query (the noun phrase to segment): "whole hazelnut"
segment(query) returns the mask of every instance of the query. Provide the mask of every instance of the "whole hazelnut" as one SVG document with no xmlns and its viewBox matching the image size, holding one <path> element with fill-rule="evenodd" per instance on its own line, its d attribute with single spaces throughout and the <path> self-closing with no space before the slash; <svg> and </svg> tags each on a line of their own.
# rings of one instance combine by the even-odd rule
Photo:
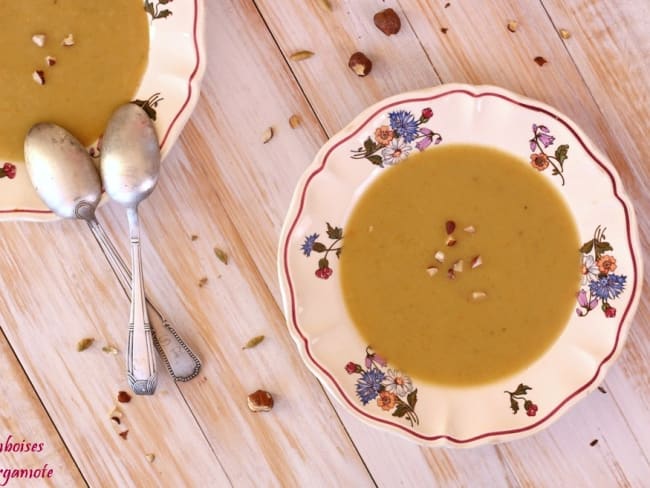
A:
<svg viewBox="0 0 650 488">
<path fill-rule="evenodd" d="M 368 57 L 364 53 L 360 52 L 356 52 L 350 56 L 348 65 L 353 72 L 358 76 L 363 77 L 369 74 L 372 68 L 372 63 Z"/>
<path fill-rule="evenodd" d="M 389 36 L 398 33 L 401 27 L 401 22 L 399 17 L 395 11 L 391 7 L 376 13 L 373 18 L 375 24 L 385 35 Z"/>
</svg>

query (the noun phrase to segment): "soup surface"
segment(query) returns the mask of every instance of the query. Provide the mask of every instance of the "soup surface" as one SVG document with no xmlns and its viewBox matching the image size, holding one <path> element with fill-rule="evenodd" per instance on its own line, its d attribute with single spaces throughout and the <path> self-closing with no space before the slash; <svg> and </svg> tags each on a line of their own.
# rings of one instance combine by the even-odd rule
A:
<svg viewBox="0 0 650 488">
<path fill-rule="evenodd" d="M 70 131 L 85 144 L 91 144 L 102 132 L 113 110 L 133 97 L 146 67 L 149 46 L 148 19 L 141 0 L 112 0 L 103 2 L 83 0 L 0 0 L 0 47 L 2 54 L 0 71 L 0 160 L 23 161 L 23 139 L 31 126 L 44 121 L 57 123 Z M 32 35 L 44 35 L 44 45 L 40 48 L 32 39 Z M 37 83 L 33 78 L 34 71 L 42 71 L 44 84 Z M 74 45 L 64 46 L 62 42 L 71 33 Z M 45 56 L 54 57 L 57 63 L 49 67 Z"/>
<path fill-rule="evenodd" d="M 515 157 L 497 150 L 479 146 L 445 145 L 414 155 L 398 165 L 385 169 L 363 194 L 344 227 L 344 248 L 341 255 L 340 274 L 345 302 L 354 323 L 374 350 L 407 374 L 430 382 L 458 386 L 492 381 L 521 369 L 541 355 L 560 334 L 572 311 L 580 280 L 579 238 L 575 223 L 559 192 L 538 172 Z M 449 234 L 457 241 L 449 246 Z"/>
</svg>

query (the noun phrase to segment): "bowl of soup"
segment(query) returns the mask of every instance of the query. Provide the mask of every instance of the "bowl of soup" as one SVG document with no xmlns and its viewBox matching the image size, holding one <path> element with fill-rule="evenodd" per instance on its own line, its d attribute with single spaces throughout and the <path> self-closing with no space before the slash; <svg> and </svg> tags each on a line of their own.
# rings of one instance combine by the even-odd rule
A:
<svg viewBox="0 0 650 488">
<path fill-rule="evenodd" d="M 0 91 L 5 95 L 0 102 L 0 220 L 48 220 L 57 218 L 40 200 L 33 189 L 24 166 L 23 140 L 30 127 L 38 122 L 53 122 L 66 128 L 84 144 L 94 158 L 99 158 L 101 151 L 101 136 L 111 114 L 119 105 L 131 101 L 141 106 L 154 121 L 164 157 L 176 140 L 198 99 L 199 87 L 204 70 L 203 7 L 200 0 L 173 3 L 148 0 L 115 0 L 91 3 L 83 0 L 56 2 L 26 0 L 19 2 L 8 2 L 0 20 L 0 41 L 4 60 L 0 68 Z"/>
<path fill-rule="evenodd" d="M 299 181 L 282 230 L 278 256 L 278 270 L 287 325 L 305 364 L 344 407 L 364 422 L 424 444 L 463 447 L 518 438 L 546 427 L 600 384 L 608 368 L 620 352 L 640 296 L 642 266 L 635 213 L 610 162 L 569 118 L 549 106 L 496 87 L 453 84 L 397 95 L 370 107 L 322 147 Z"/>
</svg>

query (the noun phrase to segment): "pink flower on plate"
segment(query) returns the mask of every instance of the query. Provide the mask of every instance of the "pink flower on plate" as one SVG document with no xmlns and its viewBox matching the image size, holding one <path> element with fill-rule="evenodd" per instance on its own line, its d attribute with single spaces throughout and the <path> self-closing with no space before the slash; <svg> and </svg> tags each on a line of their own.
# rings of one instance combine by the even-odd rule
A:
<svg viewBox="0 0 650 488">
<path fill-rule="evenodd" d="M 602 308 L 604 313 L 607 318 L 614 318 L 616 315 L 616 308 L 615 308 L 607 303 L 603 303 L 603 304 Z"/>
<path fill-rule="evenodd" d="M 528 416 L 535 416 L 538 410 L 538 406 L 530 400 L 526 400 L 524 403 L 524 409 L 525 409 Z"/>
<path fill-rule="evenodd" d="M 585 316 L 588 312 L 592 310 L 596 307 L 598 303 L 598 299 L 594 298 L 590 301 L 588 300 L 587 295 L 585 290 L 581 290 L 577 295 L 577 301 L 581 308 L 577 308 L 576 312 L 578 316 Z"/>
<path fill-rule="evenodd" d="M 351 361 L 346 364 L 345 369 L 348 374 L 361 373 L 362 369 L 360 365 Z"/>
<path fill-rule="evenodd" d="M 435 145 L 439 144 L 442 140 L 442 137 L 438 134 L 425 127 L 420 128 L 420 133 L 424 136 L 415 145 L 418 150 L 423 151 L 433 143 Z"/>
<path fill-rule="evenodd" d="M 366 352 L 365 365 L 368 370 L 375 364 L 380 367 L 387 367 L 387 362 L 384 358 L 373 351 L 369 348 L 367 348 Z"/>
<path fill-rule="evenodd" d="M 423 121 L 428 121 L 433 115 L 433 110 L 429 107 L 425 108 L 424 108 L 421 113 L 421 117 Z"/>
<path fill-rule="evenodd" d="M 5 162 L 1 169 L 0 176 L 1 177 L 5 176 L 10 179 L 11 179 L 15 178 L 16 174 L 16 166 L 11 163 L 7 162 Z"/>
<path fill-rule="evenodd" d="M 315 273 L 316 276 L 321 279 L 329 279 L 333 273 L 333 270 L 329 267 L 324 267 L 316 270 Z"/>
</svg>

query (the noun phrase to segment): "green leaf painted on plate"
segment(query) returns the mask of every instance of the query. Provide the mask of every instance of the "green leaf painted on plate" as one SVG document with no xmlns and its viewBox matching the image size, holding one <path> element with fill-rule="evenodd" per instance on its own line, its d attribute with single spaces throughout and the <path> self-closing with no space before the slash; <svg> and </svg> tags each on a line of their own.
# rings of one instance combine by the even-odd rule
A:
<svg viewBox="0 0 650 488">
<path fill-rule="evenodd" d="M 598 255 L 599 255 L 607 251 L 612 251 L 613 249 L 609 242 L 603 241 L 599 241 L 594 243 L 595 248 Z"/>
<path fill-rule="evenodd" d="M 402 417 L 407 413 L 409 412 L 409 408 L 406 404 L 400 403 L 402 404 L 398 404 L 393 413 L 392 416 L 398 417 Z"/>
<path fill-rule="evenodd" d="M 521 383 L 513 393 L 513 395 L 515 395 L 519 396 L 526 395 L 529 390 L 532 390 L 532 388 L 522 383 Z"/>
<path fill-rule="evenodd" d="M 381 156 L 377 155 L 372 155 L 367 157 L 367 159 L 373 164 L 378 166 L 383 167 L 383 161 Z"/>
<path fill-rule="evenodd" d="M 327 248 L 323 243 L 319 242 L 315 242 L 312 246 L 312 250 L 319 253 L 325 252 Z"/>
<path fill-rule="evenodd" d="M 592 240 L 589 241 L 583 244 L 579 251 L 584 254 L 589 254 L 593 248 L 594 242 L 593 238 Z"/>
<path fill-rule="evenodd" d="M 514 415 L 515 414 L 519 411 L 519 405 L 517 401 L 511 396 L 510 401 L 510 407 L 512 410 Z"/>
<path fill-rule="evenodd" d="M 364 148 L 366 152 L 367 156 L 375 152 L 379 147 L 371 138 L 372 137 L 368 137 L 364 142 Z"/>
<path fill-rule="evenodd" d="M 559 162 L 561 167 L 563 167 L 563 164 L 567 157 L 569 146 L 568 144 L 565 144 L 558 146 L 555 151 L 555 157 L 558 161 Z"/>
<path fill-rule="evenodd" d="M 413 409 L 414 409 L 417 402 L 417 389 L 416 389 L 407 395 L 407 402 L 409 406 Z"/>
<path fill-rule="evenodd" d="M 332 227 L 328 222 L 326 223 L 327 227 L 327 234 L 330 239 L 337 240 L 342 238 L 342 228 L 338 227 Z"/>
</svg>

